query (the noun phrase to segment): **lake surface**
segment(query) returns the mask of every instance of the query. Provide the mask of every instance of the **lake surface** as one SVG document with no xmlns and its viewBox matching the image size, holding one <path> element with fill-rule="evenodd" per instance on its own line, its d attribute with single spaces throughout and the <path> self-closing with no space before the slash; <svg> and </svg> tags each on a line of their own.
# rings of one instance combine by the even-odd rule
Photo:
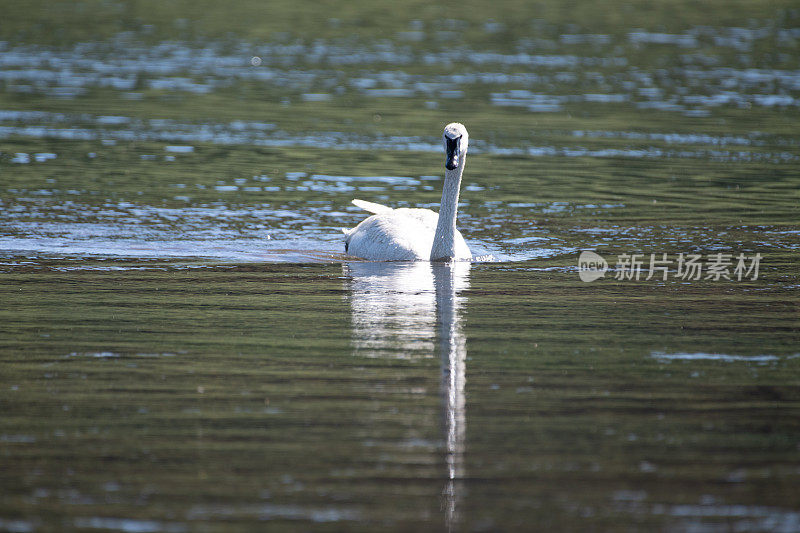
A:
<svg viewBox="0 0 800 533">
<path fill-rule="evenodd" d="M 358 2 L 307 13 L 295 5 L 264 6 L 245 0 L 229 8 L 201 3 L 194 16 L 164 3 L 30 3 L 29 12 L 10 5 L 0 39 L 0 531 L 444 530 L 457 531 L 537 530 L 799 531 L 800 523 L 800 28 L 800 12 L 790 3 L 761 6 L 668 2 L 650 11 L 613 2 L 530 7 L 504 1 L 457 12 L 413 2 L 380 9 Z M 341 229 L 352 227 L 366 216 L 350 199 L 437 209 L 443 176 L 442 127 L 455 119 L 466 124 L 471 136 L 457 222 L 477 260 L 451 264 L 361 262 L 344 254 Z M 98 16 L 95 24 L 80 23 L 86 10 Z"/>
</svg>

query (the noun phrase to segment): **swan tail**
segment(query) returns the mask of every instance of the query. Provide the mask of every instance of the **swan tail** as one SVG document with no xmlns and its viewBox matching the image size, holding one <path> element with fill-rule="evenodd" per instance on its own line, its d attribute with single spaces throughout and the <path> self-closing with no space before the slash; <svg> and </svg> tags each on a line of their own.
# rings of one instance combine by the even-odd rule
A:
<svg viewBox="0 0 800 533">
<path fill-rule="evenodd" d="M 388 213 L 394 210 L 390 207 L 379 204 L 358 199 L 353 199 L 352 203 L 357 206 L 364 210 L 375 214 Z"/>
<path fill-rule="evenodd" d="M 340 228 L 342 232 L 344 235 L 344 248 L 346 255 L 349 251 L 349 246 L 352 235 L 353 229 Z"/>
</svg>

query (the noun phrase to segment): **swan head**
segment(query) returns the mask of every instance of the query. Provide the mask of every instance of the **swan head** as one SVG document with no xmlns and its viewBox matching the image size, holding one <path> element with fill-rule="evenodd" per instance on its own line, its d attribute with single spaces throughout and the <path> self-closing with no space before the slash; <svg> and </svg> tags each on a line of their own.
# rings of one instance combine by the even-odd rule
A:
<svg viewBox="0 0 800 533">
<path fill-rule="evenodd" d="M 446 156 L 445 164 L 445 168 L 452 171 L 462 165 L 467 151 L 469 135 L 466 129 L 462 124 L 453 122 L 447 125 L 444 130 L 443 139 Z"/>
</svg>

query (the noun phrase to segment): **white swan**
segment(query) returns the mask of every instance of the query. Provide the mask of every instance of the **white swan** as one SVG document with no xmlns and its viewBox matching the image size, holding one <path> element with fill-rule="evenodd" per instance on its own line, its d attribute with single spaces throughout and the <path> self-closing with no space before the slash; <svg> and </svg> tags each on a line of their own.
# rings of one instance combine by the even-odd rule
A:
<svg viewBox="0 0 800 533">
<path fill-rule="evenodd" d="M 468 145 L 468 132 L 461 123 L 450 123 L 444 129 L 443 142 L 446 155 L 445 166 L 445 176 L 439 214 L 428 209 L 412 208 L 393 208 L 361 200 L 353 200 L 354 204 L 374 214 L 350 230 L 343 229 L 345 236 L 345 250 L 348 254 L 370 260 L 387 261 L 420 260 L 431 261 L 470 260 L 472 255 L 462 235 L 456 228 L 456 221 L 460 187 Z"/>
</svg>

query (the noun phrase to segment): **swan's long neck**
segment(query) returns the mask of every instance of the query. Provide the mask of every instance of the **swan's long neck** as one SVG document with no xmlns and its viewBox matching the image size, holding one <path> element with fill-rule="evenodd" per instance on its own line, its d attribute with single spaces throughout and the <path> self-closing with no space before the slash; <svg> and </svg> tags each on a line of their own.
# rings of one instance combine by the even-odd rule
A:
<svg viewBox="0 0 800 533">
<path fill-rule="evenodd" d="M 465 153 L 461 159 L 460 163 L 454 170 L 446 169 L 438 221 L 430 257 L 430 261 L 445 261 L 455 258 L 455 237 L 457 212 L 462 175 L 465 164 Z"/>
</svg>

